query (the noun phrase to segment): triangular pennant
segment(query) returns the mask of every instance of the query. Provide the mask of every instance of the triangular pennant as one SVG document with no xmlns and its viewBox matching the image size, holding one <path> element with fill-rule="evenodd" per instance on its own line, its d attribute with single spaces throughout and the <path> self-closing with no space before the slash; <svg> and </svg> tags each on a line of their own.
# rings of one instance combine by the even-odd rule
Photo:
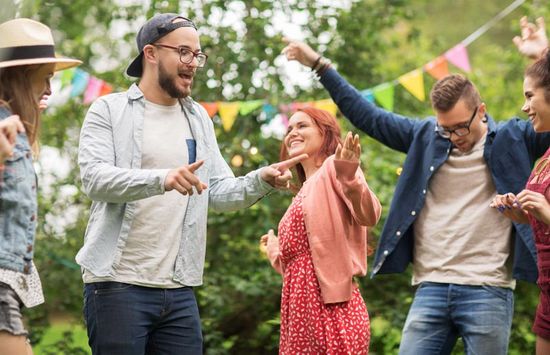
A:
<svg viewBox="0 0 550 355">
<path fill-rule="evenodd" d="M 268 122 L 270 122 L 277 113 L 277 110 L 273 105 L 269 104 L 264 104 L 262 108 L 262 112 L 263 112 L 265 116 L 265 120 Z"/>
<path fill-rule="evenodd" d="M 75 97 L 80 95 L 83 93 L 87 86 L 90 75 L 86 72 L 78 68 L 76 68 L 73 75 L 71 83 L 72 87 L 71 90 L 70 97 Z"/>
<path fill-rule="evenodd" d="M 279 112 L 289 114 L 293 112 L 292 104 L 279 104 L 278 106 L 278 110 Z"/>
<path fill-rule="evenodd" d="M 390 111 L 394 110 L 393 109 L 394 103 L 394 84 L 387 82 L 379 85 L 373 88 L 372 87 L 373 94 L 376 100 L 381 106 Z"/>
<path fill-rule="evenodd" d="M 375 99 L 373 93 L 371 89 L 366 89 L 360 92 L 363 98 L 364 98 L 369 101 L 369 102 L 374 103 Z"/>
<path fill-rule="evenodd" d="M 398 82 L 403 86 L 414 96 L 421 101 L 425 101 L 424 83 L 423 78 L 423 73 L 421 69 L 416 69 L 403 75 L 398 78 Z"/>
<path fill-rule="evenodd" d="M 63 70 L 61 73 L 61 89 L 67 86 L 68 85 L 70 85 L 75 72 L 76 68 L 69 68 L 71 69 Z"/>
<path fill-rule="evenodd" d="M 218 111 L 218 103 L 216 102 L 199 102 L 205 109 L 210 118 L 212 118 Z"/>
<path fill-rule="evenodd" d="M 294 102 L 289 105 L 290 107 L 290 112 L 294 113 L 295 112 L 301 109 L 309 107 L 313 107 L 315 106 L 313 102 Z"/>
<path fill-rule="evenodd" d="M 446 52 L 444 55 L 447 60 L 459 68 L 467 72 L 471 71 L 467 50 L 465 46 L 461 43 L 460 43 Z"/>
<path fill-rule="evenodd" d="M 288 127 L 289 123 L 289 119 L 287 114 L 283 113 L 281 113 L 280 116 L 281 123 L 282 123 L 285 129 Z"/>
<path fill-rule="evenodd" d="M 448 75 L 449 73 L 448 65 L 447 61 L 444 56 L 439 56 L 425 65 L 424 68 L 431 76 L 437 80 L 439 80 Z"/>
<path fill-rule="evenodd" d="M 238 101 L 234 102 L 218 102 L 219 114 L 220 118 L 222 122 L 223 127 L 226 132 L 230 130 L 239 112 L 239 107 L 240 109 L 241 102 Z"/>
<path fill-rule="evenodd" d="M 101 88 L 99 95 L 100 97 L 106 95 L 107 95 L 113 92 L 113 87 L 109 84 L 105 82 L 103 82 L 103 86 Z"/>
<path fill-rule="evenodd" d="M 261 106 L 263 102 L 263 100 L 255 100 L 251 101 L 247 101 L 241 102 L 240 110 L 239 112 L 241 116 L 246 116 Z"/>
<path fill-rule="evenodd" d="M 89 81 L 88 79 L 88 84 L 84 92 L 84 95 L 83 104 L 87 105 L 94 101 L 99 95 L 101 90 L 103 86 L 104 81 L 93 76 L 90 76 Z"/>
<path fill-rule="evenodd" d="M 324 110 L 330 113 L 335 117 L 338 109 L 337 106 L 332 100 L 333 99 L 326 99 L 324 100 L 314 101 L 313 104 L 314 107 L 319 109 Z"/>
</svg>

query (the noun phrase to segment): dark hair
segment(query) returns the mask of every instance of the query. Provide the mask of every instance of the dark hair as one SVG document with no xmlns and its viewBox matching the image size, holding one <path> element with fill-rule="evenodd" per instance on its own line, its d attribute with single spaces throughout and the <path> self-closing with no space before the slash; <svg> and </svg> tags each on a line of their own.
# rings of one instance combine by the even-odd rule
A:
<svg viewBox="0 0 550 355">
<path fill-rule="evenodd" d="M 453 108 L 460 99 L 463 99 L 469 109 L 474 109 L 481 104 L 481 98 L 477 89 L 472 82 L 462 75 L 458 74 L 453 74 L 445 77 L 438 81 L 433 87 L 430 94 L 433 109 L 439 112 L 448 112 Z"/>
<path fill-rule="evenodd" d="M 319 152 L 317 153 L 316 158 L 320 158 L 322 162 L 329 156 L 335 153 L 337 146 L 342 143 L 341 137 L 341 131 L 336 118 L 327 111 L 310 107 L 297 110 L 306 114 L 307 114 L 318 128 L 323 139 L 323 143 Z M 304 183 L 306 179 L 304 170 L 300 163 L 295 167 L 300 185 Z M 280 159 L 285 160 L 289 158 L 288 151 L 283 139 L 280 151 Z"/>
<path fill-rule="evenodd" d="M 525 70 L 525 77 L 531 78 L 534 82 L 535 87 L 542 88 L 544 91 L 544 96 L 546 101 L 550 104 L 550 51 L 547 47 L 543 56 Z"/>
<path fill-rule="evenodd" d="M 16 66 L 0 69 L 0 106 L 9 109 L 11 113 L 19 115 L 20 119 L 24 126 L 29 142 L 33 147 L 34 153 L 38 153 L 37 138 L 39 130 L 40 116 L 39 103 L 34 96 L 31 81 L 32 74 L 45 64 Z"/>
</svg>

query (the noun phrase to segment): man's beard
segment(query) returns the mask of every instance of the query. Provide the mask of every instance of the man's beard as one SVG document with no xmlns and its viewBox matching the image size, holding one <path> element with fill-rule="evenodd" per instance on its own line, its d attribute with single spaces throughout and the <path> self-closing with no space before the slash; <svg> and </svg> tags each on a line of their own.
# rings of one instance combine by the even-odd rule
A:
<svg viewBox="0 0 550 355">
<path fill-rule="evenodd" d="M 164 67 L 161 62 L 159 62 L 158 71 L 158 84 L 164 91 L 168 93 L 170 97 L 178 99 L 187 97 L 190 93 L 190 90 L 185 90 L 185 91 L 178 89 L 175 83 L 176 78 L 170 75 Z"/>
</svg>

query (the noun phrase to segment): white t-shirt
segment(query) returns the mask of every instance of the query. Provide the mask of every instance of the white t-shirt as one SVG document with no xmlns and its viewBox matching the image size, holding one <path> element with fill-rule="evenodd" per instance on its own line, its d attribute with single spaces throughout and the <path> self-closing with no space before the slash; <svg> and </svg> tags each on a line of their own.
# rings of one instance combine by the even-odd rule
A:
<svg viewBox="0 0 550 355">
<path fill-rule="evenodd" d="M 136 201 L 135 215 L 121 257 L 120 262 L 113 266 L 114 272 L 112 276 L 104 278 L 98 278 L 87 271 L 84 275 L 84 282 L 114 281 L 150 287 L 173 288 L 185 286 L 173 281 L 173 276 L 175 261 L 180 248 L 183 223 L 188 203 L 188 196 L 173 190 L 163 194 Z M 145 106 L 142 147 L 142 169 L 171 169 L 192 163 L 195 159 L 195 143 L 186 117 L 181 111 L 179 103 L 173 106 L 164 106 L 145 101 Z"/>
</svg>

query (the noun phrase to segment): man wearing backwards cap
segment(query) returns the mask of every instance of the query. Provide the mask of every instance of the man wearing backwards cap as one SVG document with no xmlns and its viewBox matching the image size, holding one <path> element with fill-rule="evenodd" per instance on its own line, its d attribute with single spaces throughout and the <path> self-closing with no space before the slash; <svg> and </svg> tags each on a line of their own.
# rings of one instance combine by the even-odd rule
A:
<svg viewBox="0 0 550 355">
<path fill-rule="evenodd" d="M 202 339 L 199 315 L 192 287 L 201 285 L 205 255 L 207 210 L 209 206 L 219 211 L 229 211 L 250 206 L 275 187 L 285 188 L 291 176 L 288 168 L 300 160 L 282 162 L 252 172 L 236 179 L 219 151 L 212 123 L 205 110 L 189 96 L 196 70 L 206 65 L 207 57 L 201 50 L 197 29 L 192 21 L 176 14 L 159 14 L 150 19 L 140 30 L 137 36 L 138 55 L 126 70 L 128 75 L 140 78 L 138 85 L 132 85 L 128 91 L 101 97 L 89 108 L 82 130 L 79 151 L 79 162 L 84 190 L 93 201 L 84 245 L 75 258 L 83 269 L 86 320 L 90 346 L 95 354 L 202 354 Z"/>
</svg>

